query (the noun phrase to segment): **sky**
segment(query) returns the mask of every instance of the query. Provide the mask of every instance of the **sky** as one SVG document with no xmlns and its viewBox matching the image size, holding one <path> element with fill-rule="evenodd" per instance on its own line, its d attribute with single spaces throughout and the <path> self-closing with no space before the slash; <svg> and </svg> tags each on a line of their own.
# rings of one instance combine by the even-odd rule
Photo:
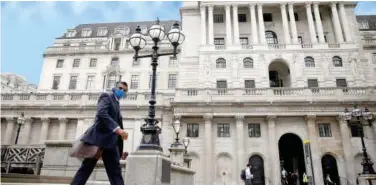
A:
<svg viewBox="0 0 376 185">
<path fill-rule="evenodd" d="M 43 53 L 47 47 L 53 44 L 55 38 L 63 35 L 67 29 L 72 28 L 80 24 L 107 22 L 117 22 L 150 21 L 155 20 L 158 16 L 160 20 L 180 20 L 180 13 L 179 9 L 182 5 L 181 1 L 122 1 L 118 2 L 114 1 L 108 2 L 67 1 L 61 2 L 46 1 L 30 2 L 13 2 L 1 2 L 1 73 L 8 72 L 15 73 L 25 77 L 31 84 L 38 84 L 43 61 Z M 376 1 L 370 1 L 366 2 L 359 2 L 355 10 L 356 15 L 376 15 Z"/>
</svg>

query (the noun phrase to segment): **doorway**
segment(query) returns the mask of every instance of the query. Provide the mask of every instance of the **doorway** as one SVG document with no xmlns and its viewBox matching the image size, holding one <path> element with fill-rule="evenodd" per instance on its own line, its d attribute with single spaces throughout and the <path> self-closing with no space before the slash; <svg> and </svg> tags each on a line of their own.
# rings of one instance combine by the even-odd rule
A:
<svg viewBox="0 0 376 185">
<path fill-rule="evenodd" d="M 287 183 L 290 185 L 302 185 L 303 183 L 303 174 L 306 170 L 304 158 L 303 142 L 302 141 L 297 135 L 291 133 L 287 133 L 282 136 L 279 140 L 278 147 L 279 145 L 279 150 L 281 170 L 285 169 L 287 173 Z"/>
<path fill-rule="evenodd" d="M 340 182 L 337 165 L 336 159 L 331 155 L 327 154 L 323 156 L 321 160 L 323 175 L 324 183 L 326 180 L 326 178 L 328 174 L 329 174 L 331 181 L 338 185 L 341 184 L 338 182 Z"/>
<path fill-rule="evenodd" d="M 288 66 L 285 61 L 278 59 L 280 60 L 273 61 L 269 66 L 269 77 L 270 87 L 291 87 L 290 70 Z"/>
<path fill-rule="evenodd" d="M 262 157 L 258 155 L 252 155 L 249 159 L 249 163 L 251 166 L 253 177 L 252 185 L 265 185 L 264 167 L 264 162 Z"/>
</svg>

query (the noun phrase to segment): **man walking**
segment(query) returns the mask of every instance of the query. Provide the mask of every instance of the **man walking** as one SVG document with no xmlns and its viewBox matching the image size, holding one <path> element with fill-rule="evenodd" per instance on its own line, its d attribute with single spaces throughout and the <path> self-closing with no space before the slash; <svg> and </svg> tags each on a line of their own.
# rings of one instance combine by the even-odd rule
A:
<svg viewBox="0 0 376 185">
<path fill-rule="evenodd" d="M 245 185 L 252 185 L 253 175 L 251 169 L 251 165 L 249 164 L 247 164 L 247 166 L 245 170 Z"/>
<path fill-rule="evenodd" d="M 119 160 L 123 149 L 123 140 L 127 140 L 128 133 L 123 130 L 122 116 L 120 110 L 119 100 L 125 97 L 128 90 L 128 86 L 126 82 L 119 82 L 116 88 L 113 88 L 111 93 L 103 93 L 99 98 L 97 106 L 97 111 L 94 123 L 86 132 L 82 138 L 81 141 L 87 144 L 98 146 L 100 151 L 96 158 L 85 158 L 81 166 L 72 180 L 71 185 L 85 185 L 88 179 L 96 165 L 97 162 L 101 155 L 111 185 L 124 185 L 124 181 L 121 173 L 121 169 Z"/>
</svg>

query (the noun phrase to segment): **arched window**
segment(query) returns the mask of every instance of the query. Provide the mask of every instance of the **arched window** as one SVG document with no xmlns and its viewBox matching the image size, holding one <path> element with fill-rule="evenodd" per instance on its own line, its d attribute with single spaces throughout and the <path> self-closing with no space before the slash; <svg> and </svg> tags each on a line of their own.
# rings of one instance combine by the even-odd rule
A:
<svg viewBox="0 0 376 185">
<path fill-rule="evenodd" d="M 253 59 L 249 57 L 245 58 L 244 57 L 243 64 L 244 68 L 253 68 Z"/>
<path fill-rule="evenodd" d="M 222 58 L 220 58 L 216 60 L 216 68 L 226 68 L 226 60 Z"/>
<path fill-rule="evenodd" d="M 265 34 L 267 44 L 278 44 L 278 42 L 277 35 L 272 31 L 266 31 Z"/>
<path fill-rule="evenodd" d="M 116 72 L 111 72 L 108 76 L 107 84 L 107 88 L 111 88 L 115 87 L 116 83 Z"/>
<path fill-rule="evenodd" d="M 304 62 L 305 60 L 305 66 L 308 67 L 315 67 L 315 63 L 313 58 L 308 56 L 309 57 L 305 57 Z"/>
<path fill-rule="evenodd" d="M 333 65 L 336 67 L 342 67 L 343 66 L 342 61 L 342 59 L 340 57 L 336 56 L 335 55 L 332 59 Z"/>
<path fill-rule="evenodd" d="M 111 60 L 111 65 L 119 65 L 119 58 L 117 57 L 113 57 Z"/>
</svg>

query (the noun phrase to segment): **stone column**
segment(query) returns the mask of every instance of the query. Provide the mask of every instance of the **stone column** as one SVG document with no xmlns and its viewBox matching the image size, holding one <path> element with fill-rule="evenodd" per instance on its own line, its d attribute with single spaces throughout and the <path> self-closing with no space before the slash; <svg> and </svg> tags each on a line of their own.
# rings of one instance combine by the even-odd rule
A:
<svg viewBox="0 0 376 185">
<path fill-rule="evenodd" d="M 206 7 L 202 5 L 200 9 L 201 11 L 201 45 L 206 45 L 206 34 L 207 36 L 206 27 Z"/>
<path fill-rule="evenodd" d="M 234 27 L 234 43 L 235 45 L 239 45 L 240 44 L 239 33 L 239 28 L 238 13 L 238 6 L 236 5 L 232 5 L 233 9 L 233 17 L 234 25 L 233 23 Z"/>
<path fill-rule="evenodd" d="M 313 170 L 314 180 L 315 184 L 324 184 L 322 172 L 321 163 L 321 155 L 319 151 L 318 144 L 316 122 L 316 115 L 312 114 L 305 116 L 306 119 L 308 131 L 308 136 L 310 141 L 311 149 L 311 153 Z"/>
<path fill-rule="evenodd" d="M 238 167 L 237 171 L 240 173 L 241 170 L 245 167 L 244 158 L 244 153 L 245 149 L 244 142 L 244 115 L 237 115 L 235 116 L 236 120 L 236 135 L 237 149 Z M 238 179 L 238 184 L 242 183 L 241 182 L 241 180 L 239 177 Z"/>
<path fill-rule="evenodd" d="M 62 117 L 58 119 L 59 121 L 59 131 L 58 140 L 63 140 L 65 139 L 66 129 L 67 122 L 68 120 L 66 118 Z"/>
<path fill-rule="evenodd" d="M 339 4 L 339 8 L 341 20 L 343 28 L 343 29 L 345 36 L 345 41 L 347 42 L 351 42 L 352 40 L 350 31 L 349 26 L 348 20 L 345 10 L 344 3 L 342 2 L 340 3 Z"/>
<path fill-rule="evenodd" d="M 297 44 L 299 43 L 298 39 L 297 30 L 295 18 L 294 14 L 293 5 L 294 4 L 289 3 L 288 6 L 289 15 L 290 19 L 290 23 L 292 35 L 292 40 L 293 44 Z"/>
<path fill-rule="evenodd" d="M 44 143 L 47 139 L 48 136 L 49 126 L 50 119 L 47 117 L 43 117 L 42 119 L 41 117 L 42 125 L 40 134 L 40 138 L 39 142 L 40 144 L 44 144 Z"/>
<path fill-rule="evenodd" d="M 209 35 L 208 37 L 209 41 L 209 45 L 214 45 L 214 33 L 213 28 L 214 30 L 213 25 L 213 10 L 214 6 L 213 5 L 209 5 L 208 8 L 208 15 L 209 29 L 208 27 Z"/>
<path fill-rule="evenodd" d="M 319 6 L 319 2 L 314 2 L 313 6 L 314 8 L 314 14 L 316 22 L 317 31 L 318 33 L 319 43 L 325 43 L 324 35 L 323 31 L 322 22 L 320 17 Z"/>
<path fill-rule="evenodd" d="M 231 21 L 231 16 L 230 12 L 231 12 L 230 10 L 231 6 L 229 5 L 225 5 L 226 19 L 226 45 L 228 46 L 232 44 L 232 37 L 231 24 L 232 26 Z"/>
<path fill-rule="evenodd" d="M 30 132 L 31 132 L 31 125 L 33 121 L 33 119 L 29 117 L 27 117 L 26 119 L 25 117 L 25 122 L 23 128 L 21 128 L 21 130 L 19 138 L 19 144 L 23 144 L 24 145 L 28 144 Z"/>
<path fill-rule="evenodd" d="M 280 7 L 281 9 L 282 20 L 283 26 L 284 38 L 285 44 L 291 44 L 291 42 L 289 30 L 288 21 L 286 11 L 286 3 L 281 3 Z"/>
<path fill-rule="evenodd" d="M 312 16 L 311 3 L 307 3 L 305 4 L 307 16 L 309 29 L 311 39 L 311 43 L 313 44 L 317 44 L 316 34 L 314 24 L 313 18 Z"/>
<path fill-rule="evenodd" d="M 337 3 L 333 2 L 331 3 L 332 17 L 333 21 L 334 25 L 333 24 L 335 33 L 337 43 L 341 43 L 343 42 L 343 38 L 340 22 L 338 15 L 336 4 Z"/>
<path fill-rule="evenodd" d="M 9 145 L 14 144 L 13 137 L 13 133 L 16 122 L 14 118 L 12 117 L 8 117 L 6 118 L 7 124 L 5 134 L 4 140 L 4 144 L 8 144 Z"/>
<path fill-rule="evenodd" d="M 265 44 L 266 43 L 265 32 L 265 28 L 264 24 L 263 15 L 262 4 L 257 4 L 258 14 L 259 30 L 259 35 L 260 39 L 259 40 L 261 44 Z"/>
<path fill-rule="evenodd" d="M 255 8 L 255 4 L 250 4 L 249 7 L 250 11 L 251 25 L 251 35 L 250 40 L 252 37 L 252 44 L 258 44 L 258 37 L 257 26 L 256 15 Z"/>
<path fill-rule="evenodd" d="M 268 125 L 268 144 L 267 149 L 268 147 L 268 158 L 269 170 L 270 177 L 267 177 L 271 180 L 271 184 L 280 184 L 280 175 L 281 177 L 280 170 L 280 164 L 278 146 L 278 140 L 276 137 L 276 127 L 275 129 L 276 116 L 274 115 L 268 115 L 266 118 Z"/>
<path fill-rule="evenodd" d="M 205 145 L 204 143 L 205 149 L 205 184 L 209 185 L 213 183 L 214 179 L 213 180 L 214 172 L 213 165 L 214 165 L 212 161 L 213 155 L 213 149 L 212 126 L 212 120 L 213 116 L 210 114 L 206 114 L 204 115 L 205 125 Z"/>
<path fill-rule="evenodd" d="M 354 159 L 351 146 L 350 134 L 348 125 L 343 115 L 339 115 L 337 118 L 338 122 L 339 122 L 341 138 L 342 140 L 343 149 L 346 162 L 345 164 L 347 176 L 351 184 L 356 184 L 355 179 L 356 174 L 353 172 L 355 172 Z"/>
</svg>

